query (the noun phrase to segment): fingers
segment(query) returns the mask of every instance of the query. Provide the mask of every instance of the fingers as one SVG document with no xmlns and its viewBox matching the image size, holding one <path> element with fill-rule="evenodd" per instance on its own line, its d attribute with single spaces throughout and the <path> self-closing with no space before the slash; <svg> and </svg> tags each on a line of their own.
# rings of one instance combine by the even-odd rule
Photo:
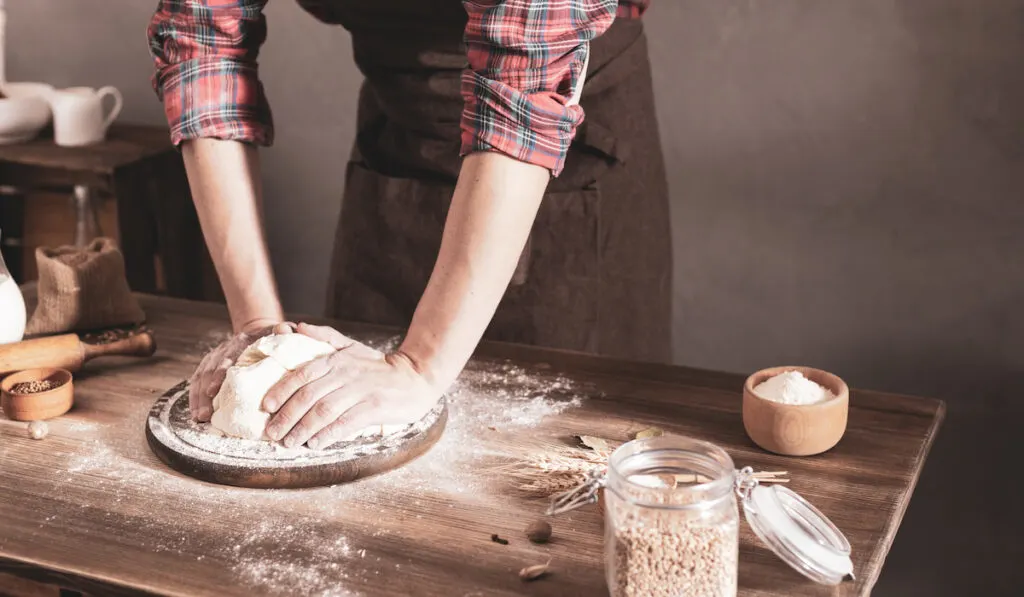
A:
<svg viewBox="0 0 1024 597">
<path fill-rule="evenodd" d="M 298 446 L 304 444 L 313 436 L 332 424 L 349 411 L 358 403 L 360 396 L 352 388 L 344 387 L 329 393 L 312 406 L 283 440 L 286 447 Z"/>
<path fill-rule="evenodd" d="M 333 421 L 324 426 L 305 442 L 310 449 L 324 449 L 340 441 L 345 440 L 371 425 L 375 424 L 379 408 L 372 401 L 368 402 L 363 401 L 355 404 L 335 417 Z"/>
<path fill-rule="evenodd" d="M 227 369 L 231 363 L 229 359 L 223 359 L 215 365 L 216 359 L 221 358 L 217 351 L 204 358 L 190 380 L 189 399 L 190 412 L 194 420 L 205 422 L 212 416 L 212 400 L 223 383 Z"/>
<path fill-rule="evenodd" d="M 196 420 L 200 422 L 207 422 L 212 416 L 213 411 L 212 404 L 214 397 L 216 396 L 224 382 L 228 368 L 232 365 L 232 360 L 225 358 L 214 369 L 206 371 L 202 377 L 203 378 L 201 391 L 196 396 L 196 403 L 197 407 L 195 415 Z"/>
<path fill-rule="evenodd" d="M 357 342 L 329 326 L 321 326 L 304 323 L 300 323 L 295 330 L 299 333 L 332 345 L 335 349 L 340 350 L 349 348 Z"/>
<path fill-rule="evenodd" d="M 296 332 L 296 324 L 289 322 L 282 322 L 251 333 L 242 332 L 222 343 L 204 357 L 189 381 L 189 405 L 191 414 L 194 419 L 201 422 L 208 421 L 212 415 L 212 402 L 225 380 L 227 371 L 235 362 L 239 355 L 254 341 L 263 336 L 271 334 L 288 334 Z"/>
<path fill-rule="evenodd" d="M 270 412 L 276 412 L 269 422 L 266 432 L 271 439 L 278 440 L 285 438 L 297 423 L 323 398 L 343 385 L 344 381 L 336 372 L 332 372 L 324 359 L 318 359 L 288 374 L 270 390 L 264 400 L 264 409 Z"/>
<path fill-rule="evenodd" d="M 275 413 L 289 402 L 293 395 L 306 385 L 316 381 L 328 374 L 331 370 L 331 363 L 327 357 L 320 357 L 311 361 L 304 363 L 297 368 L 288 372 L 266 392 L 262 404 L 263 410 L 270 413 Z"/>
<path fill-rule="evenodd" d="M 194 420 L 198 420 L 198 414 L 201 403 L 199 397 L 202 393 L 203 389 L 202 376 L 198 369 L 192 376 L 189 381 L 189 402 L 190 414 Z"/>
</svg>

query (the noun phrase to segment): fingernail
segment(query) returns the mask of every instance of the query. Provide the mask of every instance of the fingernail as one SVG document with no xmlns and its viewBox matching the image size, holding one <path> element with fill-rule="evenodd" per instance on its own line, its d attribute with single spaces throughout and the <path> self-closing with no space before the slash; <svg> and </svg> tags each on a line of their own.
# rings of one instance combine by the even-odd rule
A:
<svg viewBox="0 0 1024 597">
<path fill-rule="evenodd" d="M 268 401 L 264 403 L 264 408 L 267 412 L 276 413 L 278 405 L 277 405 L 276 401 Z"/>
<path fill-rule="evenodd" d="M 283 443 L 285 447 L 290 448 L 294 447 L 296 442 L 294 438 L 289 436 L 289 437 L 285 439 Z"/>
<path fill-rule="evenodd" d="M 199 409 L 198 414 L 199 419 L 208 420 L 212 415 L 212 409 L 209 407 L 203 407 Z"/>
<path fill-rule="evenodd" d="M 315 450 L 319 447 L 320 443 L 318 440 L 314 439 L 309 439 L 311 440 L 307 441 L 307 446 L 311 449 Z"/>
<path fill-rule="evenodd" d="M 280 439 L 281 431 L 280 427 L 276 426 L 271 426 L 266 429 L 267 435 L 272 439 L 276 441 Z"/>
</svg>

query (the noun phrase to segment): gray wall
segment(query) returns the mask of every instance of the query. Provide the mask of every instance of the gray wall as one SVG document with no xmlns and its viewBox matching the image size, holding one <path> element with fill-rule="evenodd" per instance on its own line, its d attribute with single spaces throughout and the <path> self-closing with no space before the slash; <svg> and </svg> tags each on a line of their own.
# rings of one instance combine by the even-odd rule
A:
<svg viewBox="0 0 1024 597">
<path fill-rule="evenodd" d="M 676 353 L 681 363 L 741 372 L 779 363 L 810 363 L 838 372 L 854 385 L 943 397 L 950 401 L 950 415 L 877 593 L 883 595 L 1008 594 L 1012 576 L 1020 580 L 1017 502 L 1020 475 L 998 478 L 1000 467 L 1015 468 L 1013 417 L 1023 414 L 1014 390 L 1024 370 L 1024 233 L 1024 0 L 655 0 L 649 21 L 662 137 L 671 176 L 676 262 Z M 278 143 L 264 155 L 271 245 L 287 308 L 310 313 L 322 310 L 328 259 L 352 128 L 357 81 L 346 33 L 319 25 L 290 2 L 270 2 L 270 34 L 261 66 L 278 125 Z M 127 96 L 124 119 L 160 123 L 163 115 L 148 86 L 150 70 L 143 29 L 155 3 L 121 0 L 10 0 L 9 73 L 12 80 L 44 80 L 56 84 L 116 84 Z"/>
</svg>

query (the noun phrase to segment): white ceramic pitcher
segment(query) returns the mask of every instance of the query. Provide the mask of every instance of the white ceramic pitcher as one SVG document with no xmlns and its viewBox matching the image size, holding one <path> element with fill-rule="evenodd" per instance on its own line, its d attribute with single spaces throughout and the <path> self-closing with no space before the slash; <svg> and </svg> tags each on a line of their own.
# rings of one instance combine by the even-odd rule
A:
<svg viewBox="0 0 1024 597">
<path fill-rule="evenodd" d="M 57 145 L 70 147 L 94 144 L 104 140 L 108 129 L 120 113 L 123 105 L 123 97 L 117 89 L 111 86 L 107 86 L 100 88 L 78 87 L 56 90 L 49 95 L 53 116 L 54 138 Z M 104 116 L 103 101 L 108 96 L 113 98 L 114 102 L 109 112 Z"/>
</svg>

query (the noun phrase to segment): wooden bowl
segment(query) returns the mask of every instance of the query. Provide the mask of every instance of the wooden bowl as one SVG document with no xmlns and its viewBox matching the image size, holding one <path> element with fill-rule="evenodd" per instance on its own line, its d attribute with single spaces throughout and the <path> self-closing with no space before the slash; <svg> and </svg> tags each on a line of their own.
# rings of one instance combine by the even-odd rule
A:
<svg viewBox="0 0 1024 597">
<path fill-rule="evenodd" d="M 0 385 L 0 406 L 7 417 L 13 420 L 30 421 L 49 419 L 65 414 L 73 405 L 73 383 L 71 373 L 65 369 L 47 368 L 39 368 L 20 371 L 5 377 Z M 14 386 L 24 382 L 41 381 L 57 381 L 60 385 L 49 390 L 33 393 L 17 393 L 13 391 Z"/>
<path fill-rule="evenodd" d="M 822 453 L 832 448 L 839 442 L 846 430 L 848 416 L 849 390 L 845 382 L 837 376 L 822 370 L 806 367 L 773 367 L 756 372 L 745 381 L 743 392 L 742 417 L 746 433 L 755 444 L 770 452 L 790 456 L 808 456 Z M 817 383 L 830 390 L 836 396 L 826 401 L 809 405 L 784 404 L 763 398 L 754 393 L 753 388 L 770 378 L 788 371 L 798 371 L 808 379 Z"/>
</svg>

